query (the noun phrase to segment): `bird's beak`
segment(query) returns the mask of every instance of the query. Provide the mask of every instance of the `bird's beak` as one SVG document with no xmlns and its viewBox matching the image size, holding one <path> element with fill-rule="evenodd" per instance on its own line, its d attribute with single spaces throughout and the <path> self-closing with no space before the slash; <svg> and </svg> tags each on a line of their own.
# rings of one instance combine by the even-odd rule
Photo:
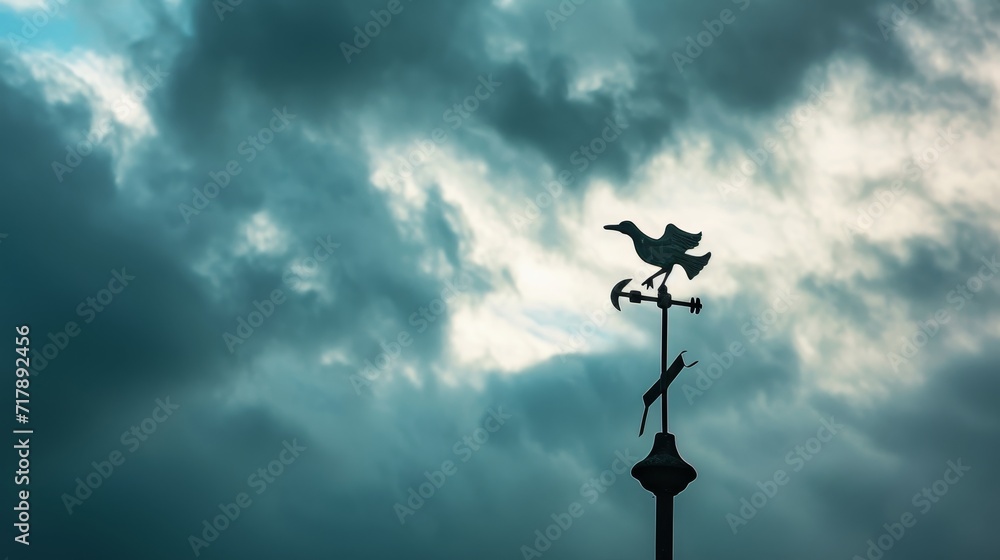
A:
<svg viewBox="0 0 1000 560">
<path fill-rule="evenodd" d="M 611 224 L 613 225 L 605 225 L 603 229 L 617 231 L 621 231 L 619 225 L 615 224 Z"/>
</svg>

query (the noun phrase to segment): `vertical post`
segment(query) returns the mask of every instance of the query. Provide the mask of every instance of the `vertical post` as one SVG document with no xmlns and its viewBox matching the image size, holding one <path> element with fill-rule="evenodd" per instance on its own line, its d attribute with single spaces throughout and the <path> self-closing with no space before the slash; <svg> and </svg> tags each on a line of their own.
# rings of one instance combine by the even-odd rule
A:
<svg viewBox="0 0 1000 560">
<path fill-rule="evenodd" d="M 664 434 L 668 432 L 668 413 L 667 390 L 667 381 L 665 377 L 667 369 L 668 337 L 668 310 L 670 303 L 670 296 L 665 287 L 661 286 L 658 294 L 659 298 L 658 305 L 662 310 L 662 326 L 661 333 L 662 337 L 661 350 L 661 372 L 660 376 L 661 382 L 661 408 L 662 412 L 661 419 L 661 430 Z"/>
<path fill-rule="evenodd" d="M 655 513 L 656 525 L 655 548 L 655 560 L 673 560 L 673 496 L 664 495 L 655 497 Z"/>
<path fill-rule="evenodd" d="M 655 560 L 673 560 L 673 496 L 667 495 L 655 496 Z M 663 284 L 658 291 L 658 306 L 662 309 L 661 378 L 661 432 L 664 434 L 668 433 L 668 406 L 666 373 L 667 369 L 668 339 L 668 311 L 670 304 L 670 296 Z"/>
</svg>

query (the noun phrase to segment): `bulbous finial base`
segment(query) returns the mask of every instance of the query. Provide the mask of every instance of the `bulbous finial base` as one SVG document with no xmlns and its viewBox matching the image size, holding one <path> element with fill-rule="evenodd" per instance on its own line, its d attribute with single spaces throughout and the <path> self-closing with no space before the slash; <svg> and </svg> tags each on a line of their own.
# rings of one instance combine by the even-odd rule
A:
<svg viewBox="0 0 1000 560">
<path fill-rule="evenodd" d="M 681 458 L 677 450 L 674 435 L 669 433 L 656 433 L 652 450 L 648 456 L 634 465 L 631 471 L 632 476 L 639 481 L 644 488 L 657 496 L 675 496 L 685 489 L 697 476 L 695 469 Z"/>
</svg>

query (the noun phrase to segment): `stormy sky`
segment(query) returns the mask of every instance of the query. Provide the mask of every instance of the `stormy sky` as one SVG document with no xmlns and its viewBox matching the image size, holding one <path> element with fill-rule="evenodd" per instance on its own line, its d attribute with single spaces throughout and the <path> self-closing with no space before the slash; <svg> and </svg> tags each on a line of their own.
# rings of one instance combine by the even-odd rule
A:
<svg viewBox="0 0 1000 560">
<path fill-rule="evenodd" d="M 668 223 L 704 236 L 692 254 L 712 253 L 710 264 L 694 280 L 675 269 L 667 284 L 677 299 L 702 298 L 704 311 L 670 310 L 670 351 L 700 362 L 680 374 L 669 392 L 670 430 L 698 477 L 675 501 L 677 558 L 995 558 L 1000 379 L 999 156 L 1000 4 L 992 0 L 917 0 L 485 1 L 0 0 L 0 302 L 11 385 L 17 326 L 30 327 L 30 483 L 16 483 L 17 450 L 4 452 L 7 556 L 14 558 L 652 559 L 654 499 L 627 472 L 651 448 L 660 406 L 638 439 L 643 393 L 658 376 L 660 317 L 654 304 L 612 306 L 607 294 L 624 277 L 634 290 L 656 269 L 639 261 L 627 236 L 602 228 L 628 219 L 655 238 Z M 30 489 L 30 546 L 17 543 L 17 490 Z"/>
</svg>

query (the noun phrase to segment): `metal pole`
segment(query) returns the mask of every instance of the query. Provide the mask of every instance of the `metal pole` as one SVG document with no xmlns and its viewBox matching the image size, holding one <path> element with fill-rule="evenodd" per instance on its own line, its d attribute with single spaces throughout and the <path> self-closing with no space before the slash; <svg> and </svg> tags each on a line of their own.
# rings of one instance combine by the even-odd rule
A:
<svg viewBox="0 0 1000 560">
<path fill-rule="evenodd" d="M 656 545 L 655 556 L 656 560 L 673 560 L 673 504 L 674 498 L 671 496 L 659 496 L 655 498 L 656 506 Z"/>
<path fill-rule="evenodd" d="M 661 404 L 662 410 L 661 425 L 663 434 L 668 432 L 668 413 L 667 390 L 665 375 L 667 370 L 668 334 L 668 316 L 669 296 L 665 287 L 661 287 L 659 291 L 660 300 L 658 303 L 662 309 L 661 376 L 662 387 Z"/>
<path fill-rule="evenodd" d="M 655 523 L 656 527 L 655 548 L 655 560 L 673 560 L 673 496 L 664 496 L 655 497 Z M 670 303 L 670 297 L 665 285 L 660 287 L 658 305 L 662 308 L 661 385 L 662 390 L 661 399 L 661 433 L 668 434 L 668 406 L 666 373 L 667 369 L 668 339 L 668 310 Z"/>
</svg>

